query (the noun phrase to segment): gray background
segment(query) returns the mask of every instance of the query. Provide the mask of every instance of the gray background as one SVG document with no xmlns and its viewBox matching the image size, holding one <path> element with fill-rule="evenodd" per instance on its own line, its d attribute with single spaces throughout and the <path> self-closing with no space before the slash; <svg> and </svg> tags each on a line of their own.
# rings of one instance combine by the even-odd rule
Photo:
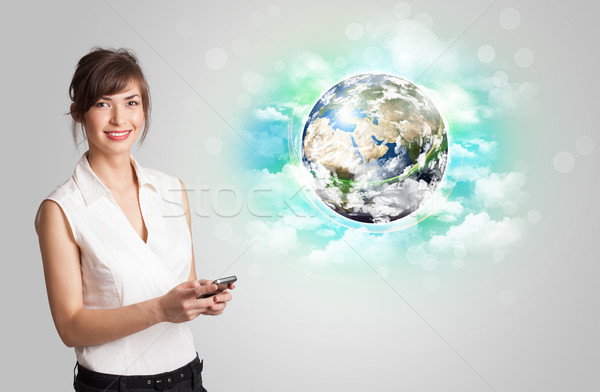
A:
<svg viewBox="0 0 600 392">
<path fill-rule="evenodd" d="M 415 288 L 411 274 L 391 277 L 397 296 L 364 264 L 364 280 L 357 284 L 338 271 L 307 274 L 305 268 L 246 255 L 266 271 L 260 278 L 248 273 L 248 260 L 240 259 L 231 272 L 241 277 L 235 300 L 221 318 L 199 318 L 191 324 L 198 350 L 205 361 L 205 382 L 210 391 L 258 390 L 271 391 L 331 390 L 588 391 L 599 390 L 598 243 L 598 187 L 596 171 L 600 163 L 597 111 L 598 76 L 597 7 L 581 0 L 569 2 L 497 1 L 461 39 L 531 47 L 537 55 L 531 77 L 540 87 L 539 102 L 543 112 L 534 112 L 522 136 L 523 155 L 529 164 L 530 197 L 538 201 L 542 220 L 500 268 L 486 263 L 471 266 L 445 295 L 424 295 Z M 196 96 L 191 85 L 225 118 L 236 116 L 231 91 L 239 88 L 239 72 L 265 64 L 263 58 L 323 44 L 314 37 L 343 33 L 346 24 L 391 12 L 395 2 L 223 2 L 37 2 L 4 2 L 0 18 L 2 49 L 2 170 L 3 184 L 2 257 L 2 388 L 6 390 L 69 390 L 72 381 L 73 351 L 62 344 L 54 328 L 48 306 L 33 217 L 41 200 L 57 185 L 68 179 L 83 150 L 75 150 L 71 141 L 67 89 L 77 60 L 94 45 L 134 48 L 150 83 L 154 107 L 152 130 L 144 147 L 133 153 L 143 165 L 165 171 L 193 184 L 198 176 L 210 176 L 211 164 L 204 151 L 185 142 L 193 138 L 231 132 L 220 117 Z M 458 37 L 492 2 L 430 0 L 412 3 L 413 11 L 430 13 L 436 30 L 448 37 Z M 242 251 L 226 248 L 214 238 L 215 219 L 193 218 L 198 276 L 218 276 Z M 231 55 L 223 73 L 216 77 L 204 66 L 204 53 L 213 46 L 230 50 L 232 39 L 249 36 L 253 50 L 245 57 Z M 577 157 L 575 168 L 567 174 L 556 173 L 551 162 L 558 151 L 574 151 L 574 140 L 581 135 L 591 136 L 597 148 L 590 155 Z M 512 34 L 499 36 L 498 14 L 508 6 L 520 10 L 522 25 Z M 185 102 L 196 99 L 202 128 L 185 125 Z M 511 307 L 499 305 L 498 294 L 508 289 L 515 298 Z M 266 17 L 268 5 L 279 4 L 278 18 Z"/>
</svg>

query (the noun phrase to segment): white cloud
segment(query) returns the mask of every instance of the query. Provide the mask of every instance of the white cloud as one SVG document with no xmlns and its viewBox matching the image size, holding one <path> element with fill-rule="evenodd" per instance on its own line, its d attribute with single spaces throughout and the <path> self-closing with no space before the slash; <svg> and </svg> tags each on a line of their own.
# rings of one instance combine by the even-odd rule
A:
<svg viewBox="0 0 600 392">
<path fill-rule="evenodd" d="M 298 242 L 296 229 L 286 225 L 279 221 L 271 222 L 266 222 L 257 220 L 253 220 L 248 222 L 246 229 L 251 238 L 250 239 L 251 242 L 257 241 L 253 247 L 256 252 L 263 253 L 267 253 L 270 255 L 286 255 L 298 247 Z"/>
<path fill-rule="evenodd" d="M 467 147 L 477 147 L 479 152 L 482 154 L 487 154 L 495 152 L 498 146 L 497 141 L 490 141 L 479 138 L 475 138 L 463 143 Z"/>
<path fill-rule="evenodd" d="M 260 170 L 248 170 L 240 174 L 247 183 L 248 207 L 249 212 L 254 215 L 263 218 L 265 217 L 274 218 L 282 215 L 284 210 L 296 204 L 302 204 L 301 187 L 295 179 L 293 172 L 293 168 L 290 164 L 286 164 L 280 172 L 271 173 L 266 169 Z"/>
<path fill-rule="evenodd" d="M 290 205 L 290 208 L 285 211 L 281 219 L 282 223 L 288 226 L 293 227 L 298 230 L 309 230 L 313 231 L 323 227 L 329 225 L 330 221 L 324 217 L 311 206 L 310 212 L 298 205 Z M 335 235 L 334 231 L 334 234 L 328 235 L 331 236 Z"/>
<path fill-rule="evenodd" d="M 308 116 L 314 104 L 306 104 L 302 105 L 298 102 L 287 101 L 289 102 L 278 102 L 277 105 L 280 109 L 283 108 L 287 109 L 288 113 L 293 113 L 294 124 L 297 122 L 301 124 L 305 124 L 308 119 Z"/>
<path fill-rule="evenodd" d="M 521 230 L 523 223 L 521 219 L 511 219 L 506 217 L 501 221 L 493 221 L 485 211 L 475 215 L 471 213 L 467 215 L 465 219 L 461 224 L 450 227 L 445 235 L 437 235 L 432 237 L 429 243 L 432 250 L 443 254 L 450 254 L 457 248 L 466 249 L 469 256 L 478 255 L 484 253 L 491 253 L 495 250 L 500 249 L 504 249 L 514 244 L 521 237 Z"/>
<path fill-rule="evenodd" d="M 280 158 L 287 155 L 287 145 L 284 141 L 283 137 L 279 137 L 268 132 L 259 132 L 261 131 L 250 132 L 246 130 L 241 130 L 237 132 L 252 148 L 253 152 L 259 155 L 271 158 Z"/>
<path fill-rule="evenodd" d="M 440 112 L 449 116 L 453 122 L 468 124 L 473 124 L 481 122 L 477 113 L 479 108 L 471 94 L 458 85 L 451 83 L 447 83 L 433 90 L 424 88 L 427 92 L 434 100 L 435 104 L 439 107 Z"/>
<path fill-rule="evenodd" d="M 269 106 L 265 109 L 257 109 L 255 112 L 257 119 L 267 121 L 287 121 L 289 120 L 288 116 L 284 115 L 273 107 Z"/>
<path fill-rule="evenodd" d="M 324 237 L 332 237 L 336 235 L 336 233 L 334 230 L 323 228 L 322 228 L 316 231 L 317 236 L 318 235 Z"/>
<path fill-rule="evenodd" d="M 380 265 L 390 261 L 389 258 L 397 258 L 403 243 L 401 239 L 403 234 L 396 232 L 390 232 L 377 235 L 363 231 L 350 229 L 345 232 L 342 238 L 330 241 L 325 248 L 312 250 L 308 255 L 300 258 L 300 262 L 312 263 L 320 265 L 354 263 L 362 263 L 367 262 L 372 266 Z"/>
<path fill-rule="evenodd" d="M 443 222 L 452 222 L 456 220 L 464 210 L 464 209 L 461 203 L 457 201 L 448 201 L 446 200 L 443 208 L 436 212 L 436 216 Z"/>
<path fill-rule="evenodd" d="M 526 197 L 526 193 L 520 190 L 526 184 L 526 178 L 524 174 L 519 172 L 511 172 L 509 173 L 492 173 L 487 177 L 482 178 L 476 181 L 474 193 L 476 198 L 483 201 L 485 207 L 492 207 L 490 208 L 502 207 L 507 202 L 521 203 Z"/>
<path fill-rule="evenodd" d="M 435 217 L 442 222 L 454 222 L 463 213 L 464 209 L 462 204 L 462 200 L 448 200 L 448 194 L 444 194 L 440 191 L 436 191 L 433 195 L 418 211 L 418 216 L 419 220 L 429 216 Z"/>
<path fill-rule="evenodd" d="M 488 154 L 496 151 L 497 146 L 497 142 L 493 141 L 488 142 L 484 140 L 481 140 L 479 144 L 479 152 L 483 154 Z"/>
<path fill-rule="evenodd" d="M 450 147 L 451 154 L 455 154 L 460 157 L 467 158 L 471 158 L 475 157 L 475 153 L 462 146 L 461 144 L 453 143 L 452 143 Z"/>
<path fill-rule="evenodd" d="M 494 109 L 495 114 L 502 115 L 507 111 L 515 110 L 525 112 L 531 110 L 536 102 L 539 90 L 538 86 L 531 82 L 524 82 L 522 83 L 510 83 L 505 85 L 505 86 L 493 88 L 489 90 L 488 100 L 490 107 Z"/>
<path fill-rule="evenodd" d="M 317 54 L 309 51 L 302 51 L 294 55 L 289 62 L 289 66 L 285 73 L 293 88 L 301 88 L 302 91 L 324 91 L 330 88 L 334 73 L 338 73 L 336 69 L 330 61 L 327 61 Z"/>
<path fill-rule="evenodd" d="M 285 164 L 281 172 L 270 173 L 267 169 L 260 170 L 248 170 L 241 174 L 247 182 L 247 209 L 252 217 L 262 219 L 278 219 L 284 226 L 293 228 L 297 230 L 315 230 L 325 227 L 335 228 L 334 223 L 325 217 L 312 206 L 303 193 L 302 186 L 295 177 L 297 168 L 289 164 Z"/>
<path fill-rule="evenodd" d="M 489 167 L 470 166 L 463 164 L 449 165 L 446 174 L 452 181 L 463 182 L 473 182 L 485 177 L 489 176 L 491 171 Z"/>
</svg>

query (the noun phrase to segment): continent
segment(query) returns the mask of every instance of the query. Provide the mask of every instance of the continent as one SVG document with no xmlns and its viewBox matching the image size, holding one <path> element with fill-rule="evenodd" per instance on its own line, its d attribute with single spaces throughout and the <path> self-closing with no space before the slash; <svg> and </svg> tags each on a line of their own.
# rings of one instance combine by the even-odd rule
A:
<svg viewBox="0 0 600 392">
<path fill-rule="evenodd" d="M 347 132 L 333 130 L 327 118 L 318 118 L 310 123 L 306 131 L 304 142 L 305 156 L 308 160 L 320 163 L 333 173 L 337 173 L 338 177 L 342 179 L 353 179 L 353 174 L 351 168 L 361 164 L 361 159 L 357 154 L 356 149 L 353 144 L 351 134 Z"/>
<path fill-rule="evenodd" d="M 383 140 L 388 143 L 395 143 L 398 133 L 395 129 L 390 130 L 383 127 L 381 123 L 375 125 L 371 119 L 365 117 L 357 119 L 356 123 L 356 127 L 353 133 L 354 139 L 357 145 L 358 150 L 362 157 L 365 163 L 378 159 L 385 155 L 389 149 L 384 143 L 377 143 L 372 136 L 374 136 L 379 140 Z"/>
</svg>

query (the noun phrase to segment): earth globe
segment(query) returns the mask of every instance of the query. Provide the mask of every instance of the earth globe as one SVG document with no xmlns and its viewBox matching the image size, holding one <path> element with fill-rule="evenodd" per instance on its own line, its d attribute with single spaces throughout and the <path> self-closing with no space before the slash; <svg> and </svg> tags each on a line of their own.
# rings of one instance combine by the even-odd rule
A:
<svg viewBox="0 0 600 392">
<path fill-rule="evenodd" d="M 376 224 L 385 224 L 404 217 L 414 212 L 430 198 L 442 180 L 447 163 L 448 151 L 447 125 L 431 99 L 416 85 L 400 77 L 384 74 L 362 74 L 348 78 L 333 86 L 321 96 L 312 109 L 303 129 L 301 143 L 301 165 L 306 171 L 310 187 L 322 202 L 337 214 L 357 222 Z"/>
</svg>

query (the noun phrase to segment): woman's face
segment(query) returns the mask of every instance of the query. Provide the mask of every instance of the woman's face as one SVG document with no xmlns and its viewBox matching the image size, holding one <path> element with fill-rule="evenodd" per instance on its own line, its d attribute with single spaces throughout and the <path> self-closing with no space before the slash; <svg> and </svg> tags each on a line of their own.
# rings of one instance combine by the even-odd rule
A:
<svg viewBox="0 0 600 392">
<path fill-rule="evenodd" d="M 140 90 L 136 83 L 131 83 L 126 90 L 113 95 L 101 97 L 84 115 L 84 125 L 90 149 L 98 153 L 115 154 L 129 152 L 132 146 L 142 130 L 144 119 L 144 113 Z"/>
</svg>

